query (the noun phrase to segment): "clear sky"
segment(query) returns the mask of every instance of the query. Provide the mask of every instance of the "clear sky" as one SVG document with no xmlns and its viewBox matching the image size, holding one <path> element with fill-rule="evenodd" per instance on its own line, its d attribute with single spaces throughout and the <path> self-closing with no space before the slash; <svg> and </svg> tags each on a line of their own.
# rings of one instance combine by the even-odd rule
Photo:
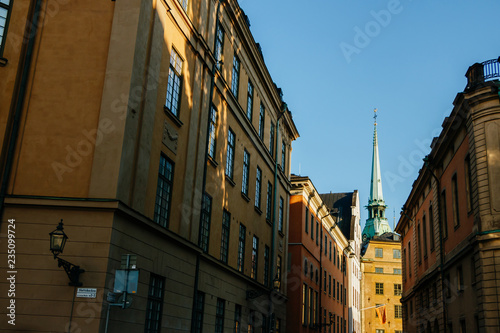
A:
<svg viewBox="0 0 500 333">
<path fill-rule="evenodd" d="M 283 89 L 285 101 L 292 113 L 301 138 L 292 143 L 292 173 L 309 176 L 320 193 L 359 190 L 362 209 L 361 224 L 363 228 L 367 214 L 364 208 L 369 196 L 373 135 L 373 109 L 378 108 L 378 134 L 384 196 L 388 208 L 386 214 L 392 227 L 394 209 L 397 223 L 400 211 L 422 166 L 422 158 L 430 152 L 429 145 L 433 137 L 439 134 L 444 117 L 452 111 L 454 97 L 466 87 L 465 73 L 472 64 L 498 58 L 500 54 L 500 0 L 442 0 L 438 1 L 424 0 L 239 0 L 240 6 L 248 16 L 255 41 L 261 44 L 266 64 L 275 83 Z"/>
</svg>

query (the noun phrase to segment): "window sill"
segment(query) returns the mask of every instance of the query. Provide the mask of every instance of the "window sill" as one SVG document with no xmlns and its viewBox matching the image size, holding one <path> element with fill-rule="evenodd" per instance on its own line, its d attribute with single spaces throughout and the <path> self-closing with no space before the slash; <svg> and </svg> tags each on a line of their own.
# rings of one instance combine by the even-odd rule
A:
<svg viewBox="0 0 500 333">
<path fill-rule="evenodd" d="M 272 223 L 270 219 L 266 218 L 266 221 L 268 225 L 272 226 Z"/>
<path fill-rule="evenodd" d="M 458 224 L 454 226 L 454 231 L 456 231 L 460 226 L 460 224 Z"/>
<path fill-rule="evenodd" d="M 169 118 L 173 121 L 176 126 L 180 128 L 183 124 L 178 117 L 171 112 L 165 105 L 164 107 L 164 111 Z"/>
<path fill-rule="evenodd" d="M 249 202 L 250 200 L 250 199 L 245 193 L 241 192 L 241 196 L 243 197 L 245 201 Z"/>
<path fill-rule="evenodd" d="M 7 65 L 8 61 L 8 59 L 1 57 L 0 58 L 0 67 L 5 67 Z"/>
<path fill-rule="evenodd" d="M 228 176 L 226 174 L 225 178 L 230 184 L 233 188 L 235 185 L 236 185 L 234 181 Z"/>
<path fill-rule="evenodd" d="M 208 160 L 213 167 L 217 168 L 218 164 L 211 156 L 208 156 Z"/>
<path fill-rule="evenodd" d="M 262 215 L 262 212 L 260 208 L 256 206 L 254 206 L 255 211 L 260 215 Z"/>
<path fill-rule="evenodd" d="M 284 233 L 282 231 L 278 231 L 279 235 L 282 237 L 284 237 Z"/>
</svg>

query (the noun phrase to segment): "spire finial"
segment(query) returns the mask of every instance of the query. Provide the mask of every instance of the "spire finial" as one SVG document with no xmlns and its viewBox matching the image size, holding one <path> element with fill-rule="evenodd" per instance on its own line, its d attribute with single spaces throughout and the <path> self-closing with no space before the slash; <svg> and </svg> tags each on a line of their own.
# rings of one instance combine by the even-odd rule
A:
<svg viewBox="0 0 500 333">
<path fill-rule="evenodd" d="M 376 127 L 377 123 L 377 108 L 374 108 L 374 124 Z"/>
</svg>

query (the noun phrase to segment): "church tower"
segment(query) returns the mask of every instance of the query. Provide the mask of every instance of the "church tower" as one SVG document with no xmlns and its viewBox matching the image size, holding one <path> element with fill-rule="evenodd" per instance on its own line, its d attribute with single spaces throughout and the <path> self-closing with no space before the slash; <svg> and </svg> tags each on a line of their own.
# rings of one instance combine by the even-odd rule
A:
<svg viewBox="0 0 500 333">
<path fill-rule="evenodd" d="M 370 195 L 367 207 L 368 213 L 368 217 L 362 235 L 363 241 L 370 240 L 375 236 L 379 236 L 386 232 L 392 232 L 387 219 L 385 215 L 385 211 L 387 207 L 383 198 L 381 176 L 378 147 L 377 134 L 377 108 L 374 111 L 374 134 L 373 145 L 372 168 Z"/>
</svg>

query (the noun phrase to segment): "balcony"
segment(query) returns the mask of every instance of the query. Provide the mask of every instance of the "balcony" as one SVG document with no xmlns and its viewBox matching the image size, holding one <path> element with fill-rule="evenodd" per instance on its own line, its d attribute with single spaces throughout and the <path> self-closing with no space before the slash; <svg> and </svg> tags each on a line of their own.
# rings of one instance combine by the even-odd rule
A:
<svg viewBox="0 0 500 333">
<path fill-rule="evenodd" d="M 482 63 L 476 63 L 469 68 L 466 74 L 468 81 L 466 89 L 470 89 L 477 85 L 500 77 L 500 56 L 499 58 L 486 61 Z"/>
</svg>

